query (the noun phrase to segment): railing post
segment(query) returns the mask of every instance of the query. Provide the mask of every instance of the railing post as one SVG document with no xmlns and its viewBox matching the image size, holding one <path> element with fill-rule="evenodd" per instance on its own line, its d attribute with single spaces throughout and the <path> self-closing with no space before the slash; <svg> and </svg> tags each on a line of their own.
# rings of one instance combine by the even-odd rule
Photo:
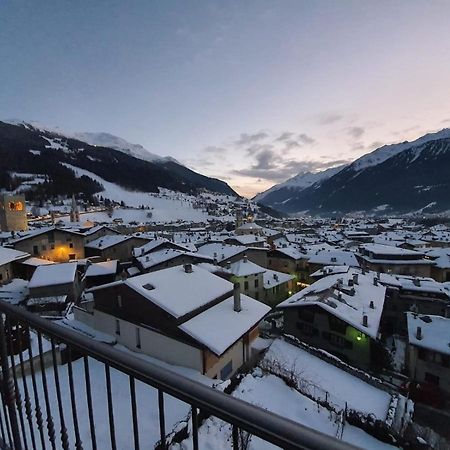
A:
<svg viewBox="0 0 450 450">
<path fill-rule="evenodd" d="M 0 353 L 2 373 L 2 384 L 3 398 L 5 401 L 7 406 L 13 441 L 15 450 L 22 450 L 22 444 L 20 436 L 18 421 L 16 413 L 16 400 L 15 402 L 16 395 L 13 381 L 11 377 L 8 361 L 8 356 L 5 326 L 4 320 L 6 315 L 2 314 L 0 316 Z"/>
</svg>

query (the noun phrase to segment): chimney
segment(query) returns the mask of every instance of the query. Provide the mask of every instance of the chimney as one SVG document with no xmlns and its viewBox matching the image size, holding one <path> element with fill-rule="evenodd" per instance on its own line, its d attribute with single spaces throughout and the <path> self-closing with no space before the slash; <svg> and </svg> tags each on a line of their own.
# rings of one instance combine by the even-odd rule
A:
<svg viewBox="0 0 450 450">
<path fill-rule="evenodd" d="M 421 283 L 420 285 L 420 280 L 418 278 L 414 278 L 413 283 L 415 286 L 420 287 Z"/>
<path fill-rule="evenodd" d="M 216 261 L 218 254 L 217 256 L 217 252 L 214 252 L 213 257 Z"/>
<path fill-rule="evenodd" d="M 191 273 L 193 272 L 192 265 L 193 264 L 184 264 L 184 269 L 185 273 Z"/>
<path fill-rule="evenodd" d="M 243 258 L 243 262 L 246 263 L 248 260 L 247 255 L 244 254 Z"/>
<path fill-rule="evenodd" d="M 358 284 L 358 275 L 359 274 L 355 273 L 353 275 L 353 284 L 359 285 Z"/>
<path fill-rule="evenodd" d="M 231 268 L 231 262 L 229 259 L 226 263 L 226 267 L 229 271 Z"/>
<path fill-rule="evenodd" d="M 370 301 L 370 307 L 371 309 L 375 309 L 374 306 L 374 302 L 372 301 Z"/>
<path fill-rule="evenodd" d="M 376 277 L 374 277 L 373 282 L 374 286 L 378 286 L 378 278 Z"/>
<path fill-rule="evenodd" d="M 368 327 L 368 317 L 365 313 L 363 316 L 363 326 Z"/>
<path fill-rule="evenodd" d="M 354 279 L 348 279 L 348 286 L 351 287 L 352 287 L 354 283 L 353 280 Z"/>
<path fill-rule="evenodd" d="M 418 326 L 417 329 L 416 333 L 416 337 L 418 340 L 422 340 L 423 336 L 422 334 L 422 330 L 420 326 Z"/>
<path fill-rule="evenodd" d="M 240 284 L 238 283 L 234 283 L 233 291 L 234 305 L 234 311 L 238 312 L 242 311 L 241 310 Z"/>
</svg>

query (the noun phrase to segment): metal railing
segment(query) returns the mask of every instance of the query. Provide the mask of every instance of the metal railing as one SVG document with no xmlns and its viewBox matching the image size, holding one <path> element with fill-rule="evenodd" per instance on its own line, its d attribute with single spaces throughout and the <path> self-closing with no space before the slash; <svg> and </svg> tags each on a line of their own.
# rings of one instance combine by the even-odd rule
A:
<svg viewBox="0 0 450 450">
<path fill-rule="evenodd" d="M 212 416 L 220 419 L 231 427 L 230 448 L 242 450 L 240 433 L 245 432 L 284 449 L 323 449 L 348 450 L 356 447 L 248 403 L 137 357 L 33 314 L 19 307 L 0 301 L 1 400 L 0 415 L 0 448 L 11 449 L 63 449 L 104 448 L 104 443 L 99 447 L 98 437 L 100 433 L 109 434 L 108 445 L 112 450 L 119 448 L 117 437 L 123 430 L 123 424 L 117 422 L 115 416 L 119 407 L 123 408 L 123 397 L 119 405 L 115 404 L 111 378 L 112 369 L 128 377 L 128 386 L 120 389 L 129 389 L 129 410 L 131 414 L 132 442 L 128 442 L 126 448 L 168 448 L 165 407 L 170 396 L 190 405 L 189 437 L 194 450 L 199 449 L 199 418 Z M 145 407 L 157 409 L 159 423 L 158 443 L 152 442 L 142 433 L 142 426 L 137 404 L 136 380 L 157 390 L 157 403 Z M 94 404 L 93 382 L 106 387 L 106 404 Z M 104 366 L 104 380 L 93 379 L 90 368 L 95 359 Z M 29 336 L 31 331 L 37 338 L 34 346 L 24 341 L 24 336 Z M 89 443 L 81 440 L 81 430 L 89 432 Z M 64 372 L 68 379 L 64 381 L 67 390 L 65 400 L 62 396 Z M 78 413 L 81 401 L 86 405 L 87 414 Z M 101 422 L 94 412 L 94 408 L 104 411 Z M 62 360 L 58 349 L 62 346 L 64 350 Z M 49 348 L 44 352 L 44 341 Z M 77 375 L 73 370 L 77 363 Z"/>
</svg>

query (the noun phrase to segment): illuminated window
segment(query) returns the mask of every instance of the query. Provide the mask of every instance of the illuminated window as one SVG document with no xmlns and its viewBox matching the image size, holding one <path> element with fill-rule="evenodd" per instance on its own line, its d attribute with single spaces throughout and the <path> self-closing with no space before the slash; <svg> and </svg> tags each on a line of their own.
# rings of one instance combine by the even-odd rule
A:
<svg viewBox="0 0 450 450">
<path fill-rule="evenodd" d="M 8 203 L 8 206 L 11 211 L 22 211 L 23 209 L 23 203 L 19 201 L 20 202 L 14 202 L 12 201 Z"/>
</svg>

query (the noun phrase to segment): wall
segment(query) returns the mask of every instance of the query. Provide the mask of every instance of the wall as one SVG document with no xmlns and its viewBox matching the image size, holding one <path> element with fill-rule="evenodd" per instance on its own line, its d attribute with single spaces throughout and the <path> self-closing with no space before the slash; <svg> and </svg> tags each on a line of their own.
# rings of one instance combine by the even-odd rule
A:
<svg viewBox="0 0 450 450">
<path fill-rule="evenodd" d="M 171 364 L 185 366 L 203 372 L 203 365 L 202 350 L 191 346 L 144 327 L 133 324 L 122 319 L 118 319 L 120 322 L 120 335 L 116 334 L 116 317 L 94 309 L 94 328 L 100 331 L 116 337 L 118 343 L 122 344 L 131 350 L 149 355 Z M 136 343 L 136 328 L 140 328 L 141 345 L 141 349 L 137 348 Z M 79 315 L 80 319 L 84 317 Z"/>
<path fill-rule="evenodd" d="M 12 265 L 13 264 L 9 263 L 0 266 L 0 285 L 3 283 L 7 283 L 9 280 L 13 278 L 13 274 Z"/>
</svg>

